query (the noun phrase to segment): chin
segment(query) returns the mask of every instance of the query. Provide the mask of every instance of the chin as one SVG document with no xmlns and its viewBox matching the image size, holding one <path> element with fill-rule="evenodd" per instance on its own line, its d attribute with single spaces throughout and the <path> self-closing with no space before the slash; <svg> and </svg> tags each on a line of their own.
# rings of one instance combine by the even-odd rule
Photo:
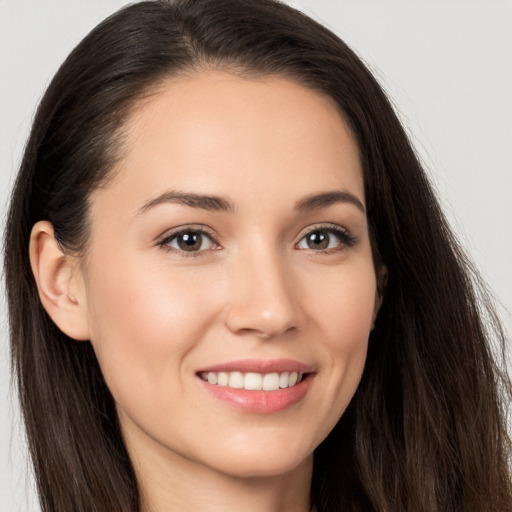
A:
<svg viewBox="0 0 512 512">
<path fill-rule="evenodd" d="M 216 470 L 230 476 L 241 478 L 270 478 L 288 475 L 299 469 L 310 464 L 312 465 L 313 457 L 311 453 L 304 458 L 293 458 L 289 457 L 284 459 L 275 457 L 270 459 L 262 460 L 262 456 L 241 460 L 243 457 L 237 457 L 235 461 L 222 467 L 215 467 Z"/>
<path fill-rule="evenodd" d="M 305 465 L 312 464 L 314 447 L 295 447 L 293 441 L 285 440 L 277 443 L 275 439 L 268 438 L 258 442 L 247 442 L 243 445 L 233 444 L 227 449 L 221 449 L 216 453 L 222 453 L 222 457 L 216 456 L 215 461 L 211 466 L 222 473 L 237 477 L 250 478 L 274 477 L 288 474 Z"/>
</svg>

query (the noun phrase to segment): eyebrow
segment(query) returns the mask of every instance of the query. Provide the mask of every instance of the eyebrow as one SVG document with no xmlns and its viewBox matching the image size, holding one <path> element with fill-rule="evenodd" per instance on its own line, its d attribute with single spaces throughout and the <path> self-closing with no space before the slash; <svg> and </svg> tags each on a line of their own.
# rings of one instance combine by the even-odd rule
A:
<svg viewBox="0 0 512 512">
<path fill-rule="evenodd" d="M 137 210 L 136 215 L 141 215 L 150 209 L 162 204 L 172 203 L 202 209 L 209 211 L 234 212 L 235 208 L 231 201 L 223 197 L 212 195 L 207 195 L 171 190 L 165 192 L 158 196 L 147 201 Z M 352 204 L 358 208 L 361 212 L 365 213 L 365 208 L 362 202 L 353 194 L 345 190 L 336 190 L 316 194 L 306 197 L 298 201 L 295 205 L 295 209 L 299 211 L 305 211 L 326 208 L 334 204 L 341 203 L 347 203 Z"/>
<path fill-rule="evenodd" d="M 347 203 L 352 204 L 358 208 L 363 213 L 365 213 L 365 207 L 359 198 L 350 192 L 343 190 L 337 190 L 335 191 L 330 191 L 309 196 L 302 199 L 296 203 L 295 208 L 300 211 L 312 210 L 326 208 L 337 203 Z"/>
<path fill-rule="evenodd" d="M 234 206 L 232 202 L 222 197 L 211 195 L 206 195 L 170 190 L 144 203 L 137 211 L 137 215 L 144 213 L 148 210 L 161 204 L 172 203 L 188 206 L 194 208 L 198 208 L 210 211 L 219 211 L 234 212 Z"/>
</svg>

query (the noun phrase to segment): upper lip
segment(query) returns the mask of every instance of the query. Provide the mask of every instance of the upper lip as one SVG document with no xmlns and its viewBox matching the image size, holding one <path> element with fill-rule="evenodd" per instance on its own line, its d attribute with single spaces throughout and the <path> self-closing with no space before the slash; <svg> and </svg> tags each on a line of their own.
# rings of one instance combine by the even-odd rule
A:
<svg viewBox="0 0 512 512">
<path fill-rule="evenodd" d="M 242 373 L 246 373 L 250 372 L 263 374 L 272 373 L 294 372 L 303 373 L 310 373 L 314 371 L 314 366 L 290 359 L 275 359 L 271 360 L 251 359 L 245 359 L 222 363 L 200 369 L 197 373 L 208 372 L 233 372 L 237 371 Z"/>
</svg>

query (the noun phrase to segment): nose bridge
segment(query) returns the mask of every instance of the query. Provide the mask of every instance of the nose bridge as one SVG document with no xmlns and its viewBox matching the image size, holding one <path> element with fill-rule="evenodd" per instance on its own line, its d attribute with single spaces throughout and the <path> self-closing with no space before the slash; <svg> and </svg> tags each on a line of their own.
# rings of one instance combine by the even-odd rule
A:
<svg viewBox="0 0 512 512">
<path fill-rule="evenodd" d="M 286 258 L 276 250 L 260 245 L 258 249 L 251 251 L 244 251 L 237 256 L 231 279 L 230 294 L 228 307 L 227 322 L 228 327 L 235 333 L 250 332 L 262 337 L 274 337 L 298 326 L 298 308 L 295 291 L 295 287 L 288 268 Z"/>
</svg>

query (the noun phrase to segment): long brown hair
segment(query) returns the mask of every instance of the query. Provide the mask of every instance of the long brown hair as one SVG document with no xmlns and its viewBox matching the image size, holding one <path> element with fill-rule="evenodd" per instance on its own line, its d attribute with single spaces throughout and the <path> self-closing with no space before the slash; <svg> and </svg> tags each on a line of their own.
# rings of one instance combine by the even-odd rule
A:
<svg viewBox="0 0 512 512">
<path fill-rule="evenodd" d="M 507 435 L 505 410 L 510 398 L 510 383 L 502 367 L 505 338 L 483 286 L 448 227 L 426 176 L 385 94 L 354 52 L 330 31 L 292 8 L 272 0 L 160 0 L 129 5 L 100 24 L 73 51 L 56 74 L 39 106 L 12 196 L 5 236 L 5 263 L 13 365 L 43 512 L 136 512 L 139 507 L 137 482 L 120 432 L 113 399 L 106 386 L 90 344 L 71 341 L 54 325 L 41 305 L 30 268 L 27 248 L 31 229 L 37 220 L 49 220 L 63 249 L 80 253 L 86 249 L 88 236 L 88 198 L 93 190 L 107 181 L 123 147 L 123 124 L 135 104 L 166 78 L 182 71 L 214 67 L 249 74 L 279 74 L 334 99 L 357 139 L 364 172 L 365 193 L 374 259 L 386 263 L 389 273 L 382 308 L 370 338 L 367 362 L 360 386 L 343 417 L 315 453 L 312 496 L 318 511 L 441 512 L 451 511 L 504 512 L 512 510 L 509 439 Z"/>
</svg>

